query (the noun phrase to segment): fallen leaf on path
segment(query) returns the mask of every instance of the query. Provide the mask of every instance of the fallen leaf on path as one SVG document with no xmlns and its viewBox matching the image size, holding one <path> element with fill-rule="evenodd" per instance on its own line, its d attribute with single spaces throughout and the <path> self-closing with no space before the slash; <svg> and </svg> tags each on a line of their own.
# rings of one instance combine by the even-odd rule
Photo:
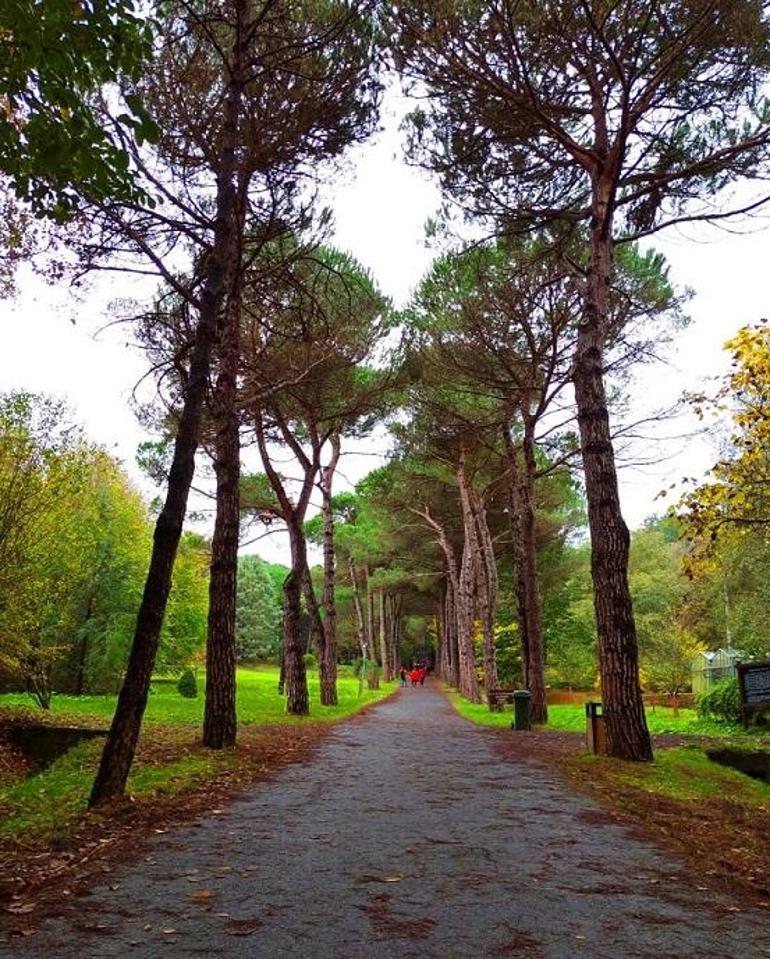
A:
<svg viewBox="0 0 770 959">
<path fill-rule="evenodd" d="M 213 896 L 213 892 L 207 889 L 202 890 L 194 891 L 188 894 L 189 898 L 196 900 L 207 900 Z"/>
<path fill-rule="evenodd" d="M 34 903 L 29 902 L 25 903 L 16 901 L 11 903 L 6 907 L 7 911 L 16 914 L 24 914 L 31 913 L 35 908 Z"/>
<path fill-rule="evenodd" d="M 259 920 L 231 920 L 230 927 L 226 929 L 227 934 L 235 936 L 243 936 L 250 935 L 259 929 L 263 923 Z"/>
</svg>

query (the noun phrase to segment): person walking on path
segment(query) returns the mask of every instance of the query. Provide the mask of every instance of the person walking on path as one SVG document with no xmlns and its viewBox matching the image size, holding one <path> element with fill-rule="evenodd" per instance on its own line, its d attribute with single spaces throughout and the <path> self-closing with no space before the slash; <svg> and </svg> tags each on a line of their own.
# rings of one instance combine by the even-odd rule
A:
<svg viewBox="0 0 770 959">
<path fill-rule="evenodd" d="M 412 687 L 416 687 L 420 680 L 420 670 L 416 665 L 411 671 L 410 675 L 411 685 Z"/>
<path fill-rule="evenodd" d="M 401 687 L 407 687 L 407 675 L 408 677 L 407 671 L 404 666 L 401 666 L 399 672 L 400 679 L 401 683 Z"/>
</svg>

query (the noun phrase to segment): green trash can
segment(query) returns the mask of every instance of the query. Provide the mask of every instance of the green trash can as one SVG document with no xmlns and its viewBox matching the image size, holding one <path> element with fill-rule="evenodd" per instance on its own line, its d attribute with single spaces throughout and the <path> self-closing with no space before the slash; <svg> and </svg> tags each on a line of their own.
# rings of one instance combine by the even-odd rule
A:
<svg viewBox="0 0 770 959">
<path fill-rule="evenodd" d="M 527 731 L 531 729 L 531 718 L 530 705 L 531 695 L 528 690 L 515 690 L 513 693 L 514 719 L 511 725 L 511 729 Z"/>
</svg>

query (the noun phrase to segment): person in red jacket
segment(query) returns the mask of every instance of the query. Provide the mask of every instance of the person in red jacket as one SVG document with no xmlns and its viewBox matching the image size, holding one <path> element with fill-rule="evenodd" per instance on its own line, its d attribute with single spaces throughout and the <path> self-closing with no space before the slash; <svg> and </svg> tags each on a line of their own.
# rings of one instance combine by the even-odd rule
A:
<svg viewBox="0 0 770 959">
<path fill-rule="evenodd" d="M 424 665 L 419 668 L 419 682 L 420 686 L 423 686 L 427 673 L 427 669 Z"/>
<path fill-rule="evenodd" d="M 412 687 L 417 686 L 420 680 L 421 673 L 419 668 L 416 666 L 410 671 L 410 678 Z"/>
</svg>

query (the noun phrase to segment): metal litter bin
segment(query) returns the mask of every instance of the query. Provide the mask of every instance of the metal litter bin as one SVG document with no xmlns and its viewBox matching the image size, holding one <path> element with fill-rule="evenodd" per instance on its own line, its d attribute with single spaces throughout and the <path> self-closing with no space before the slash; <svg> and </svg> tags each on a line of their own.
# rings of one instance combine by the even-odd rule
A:
<svg viewBox="0 0 770 959">
<path fill-rule="evenodd" d="M 606 741 L 605 721 L 603 714 L 603 705 L 599 702 L 587 702 L 585 706 L 586 720 L 586 747 L 588 752 L 599 755 L 607 755 Z"/>
<path fill-rule="evenodd" d="M 513 694 L 514 718 L 510 728 L 517 730 L 531 730 L 531 714 L 530 707 L 531 695 L 528 690 L 515 690 Z"/>
</svg>

